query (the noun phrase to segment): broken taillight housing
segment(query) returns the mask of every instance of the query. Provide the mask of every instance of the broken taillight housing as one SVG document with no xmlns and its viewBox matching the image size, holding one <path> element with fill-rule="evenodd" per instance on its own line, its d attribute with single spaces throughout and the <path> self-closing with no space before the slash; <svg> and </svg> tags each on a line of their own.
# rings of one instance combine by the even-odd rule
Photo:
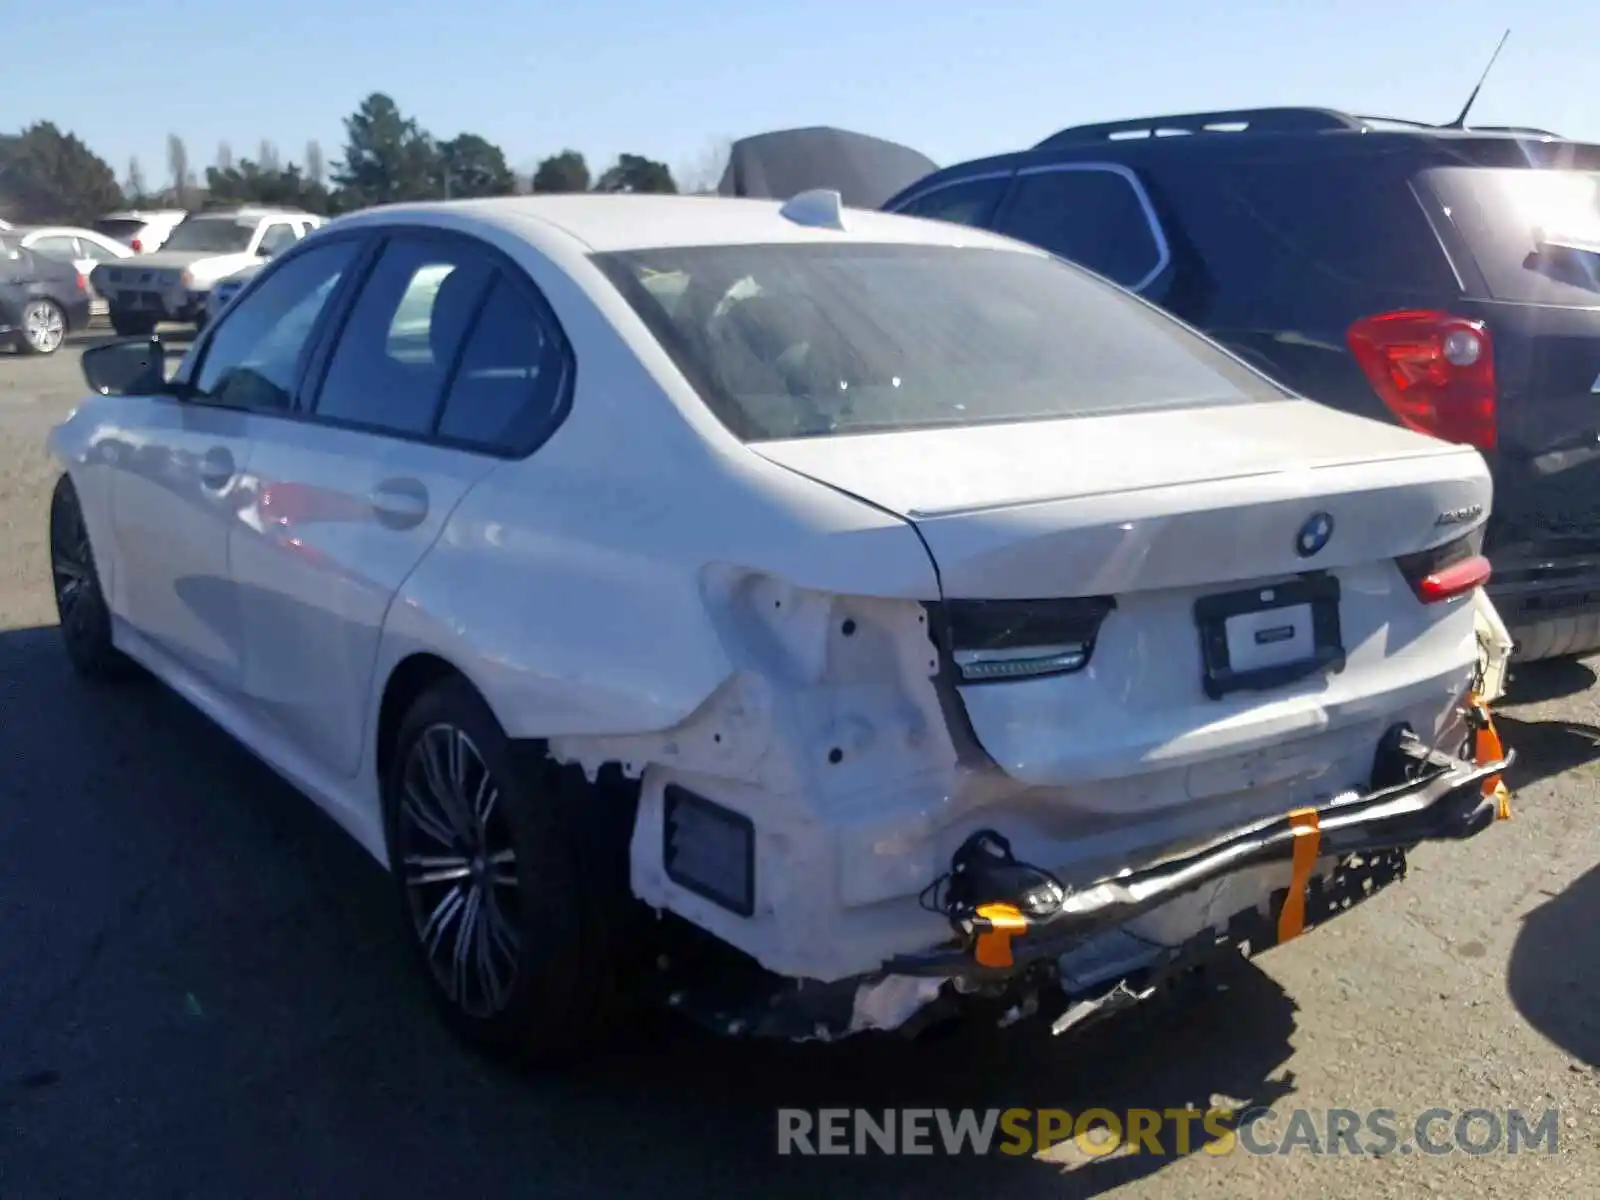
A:
<svg viewBox="0 0 1600 1200">
<path fill-rule="evenodd" d="M 955 667 L 960 683 L 1000 682 L 1076 672 L 1088 665 L 1104 619 L 1116 607 L 1113 597 L 1085 597 L 1081 598 L 1010 600 L 953 600 L 944 603 L 945 618 Z"/>
<path fill-rule="evenodd" d="M 1481 552 L 1484 534 L 1481 526 L 1471 533 L 1427 550 L 1400 557 L 1396 561 L 1402 574 L 1418 599 L 1425 603 L 1437 603 L 1468 594 L 1487 583 L 1491 574 L 1490 562 Z"/>
<path fill-rule="evenodd" d="M 1497 441 L 1497 389 L 1492 339 L 1484 322 L 1430 310 L 1406 310 L 1361 318 L 1348 329 L 1347 342 L 1354 358 L 1385 405 L 1408 427 L 1453 442 L 1467 444 L 1486 451 L 1495 449 Z"/>
</svg>

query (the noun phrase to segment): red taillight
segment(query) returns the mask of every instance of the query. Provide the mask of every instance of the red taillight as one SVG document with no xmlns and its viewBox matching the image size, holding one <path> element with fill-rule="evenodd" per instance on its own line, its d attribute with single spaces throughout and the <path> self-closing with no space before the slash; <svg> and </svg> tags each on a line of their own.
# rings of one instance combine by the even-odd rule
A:
<svg viewBox="0 0 1600 1200">
<path fill-rule="evenodd" d="M 130 248 L 136 253 L 142 253 L 142 241 L 138 238 L 132 239 Z"/>
<path fill-rule="evenodd" d="M 81 271 L 77 276 L 77 282 L 78 290 L 83 291 L 88 291 L 88 279 Z"/>
<path fill-rule="evenodd" d="M 1481 527 L 1468 535 L 1418 553 L 1403 556 L 1396 561 L 1408 584 L 1423 603 L 1433 604 L 1467 594 L 1487 583 L 1491 575 L 1491 563 L 1481 553 L 1483 531 Z"/>
<path fill-rule="evenodd" d="M 1362 318 L 1351 326 L 1346 336 L 1352 354 L 1383 402 L 1405 425 L 1432 436 L 1493 451 L 1497 440 L 1496 404 L 1497 396 L 1492 339 L 1484 323 L 1436 311 L 1400 311 Z"/>
</svg>

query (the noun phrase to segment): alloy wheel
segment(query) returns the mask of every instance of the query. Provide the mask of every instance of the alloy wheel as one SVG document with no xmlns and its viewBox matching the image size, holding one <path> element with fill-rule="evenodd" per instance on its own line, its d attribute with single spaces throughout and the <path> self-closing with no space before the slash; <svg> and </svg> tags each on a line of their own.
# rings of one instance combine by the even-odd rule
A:
<svg viewBox="0 0 1600 1200">
<path fill-rule="evenodd" d="M 502 789 L 471 737 L 457 726 L 441 723 L 427 727 L 411 746 L 401 773 L 398 818 L 399 867 L 418 940 L 435 978 L 451 1004 L 470 1017 L 489 1018 L 504 1010 L 516 981 L 519 955 L 520 895 L 515 848 L 502 809 Z"/>
<path fill-rule="evenodd" d="M 23 335 L 31 349 L 37 353 L 48 354 L 55 352 L 65 340 L 66 330 L 64 314 L 51 301 L 33 301 L 25 307 L 23 318 Z"/>
<path fill-rule="evenodd" d="M 97 586 L 87 530 L 77 503 L 59 503 L 53 516 L 50 541 L 53 583 L 60 624 L 69 637 L 77 636 L 81 629 L 86 599 Z"/>
</svg>

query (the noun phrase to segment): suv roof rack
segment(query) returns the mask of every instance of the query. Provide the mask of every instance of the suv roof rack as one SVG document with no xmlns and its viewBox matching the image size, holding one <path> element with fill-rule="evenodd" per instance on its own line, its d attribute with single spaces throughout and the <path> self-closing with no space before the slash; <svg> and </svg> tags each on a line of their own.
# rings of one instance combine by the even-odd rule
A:
<svg viewBox="0 0 1600 1200">
<path fill-rule="evenodd" d="M 1383 128 L 1440 131 L 1448 127 L 1402 118 L 1352 115 L 1332 109 L 1309 107 L 1272 107 L 1156 116 L 1073 126 L 1058 131 L 1034 145 L 1034 150 L 1046 150 L 1077 143 L 1200 134 L 1259 132 L 1297 132 L 1364 131 Z M 1515 134 L 1553 138 L 1561 135 L 1537 128 L 1516 126 L 1471 126 L 1460 132 Z"/>
<path fill-rule="evenodd" d="M 1207 133 L 1262 132 L 1307 132 L 1364 129 L 1360 118 L 1330 109 L 1303 107 L 1276 107 L 1165 115 L 1067 127 L 1044 139 L 1033 149 L 1045 149 L 1076 142 Z"/>
</svg>

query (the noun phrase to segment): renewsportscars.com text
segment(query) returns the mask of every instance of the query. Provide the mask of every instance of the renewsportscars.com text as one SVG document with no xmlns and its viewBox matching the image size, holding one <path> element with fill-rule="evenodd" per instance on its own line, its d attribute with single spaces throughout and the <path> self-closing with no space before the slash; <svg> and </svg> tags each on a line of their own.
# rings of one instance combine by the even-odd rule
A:
<svg viewBox="0 0 1600 1200">
<path fill-rule="evenodd" d="M 1392 1109 L 1258 1109 L 1087 1109 L 1076 1113 L 1062 1109 L 780 1109 L 777 1113 L 777 1148 L 779 1155 L 1037 1155 L 1069 1141 L 1083 1154 L 1219 1155 L 1345 1155 L 1349 1156 L 1556 1153 L 1560 1120 L 1558 1110 L 1429 1109 L 1409 1118 Z"/>
</svg>

